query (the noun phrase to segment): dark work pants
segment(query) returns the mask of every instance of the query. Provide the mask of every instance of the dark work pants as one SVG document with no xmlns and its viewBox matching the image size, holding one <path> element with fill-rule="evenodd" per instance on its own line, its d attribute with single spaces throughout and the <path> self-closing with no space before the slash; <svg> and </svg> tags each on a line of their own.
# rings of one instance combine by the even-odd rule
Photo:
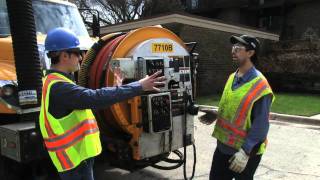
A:
<svg viewBox="0 0 320 180">
<path fill-rule="evenodd" d="M 250 158 L 247 165 L 245 169 L 242 173 L 236 173 L 232 171 L 229 169 L 230 163 L 228 162 L 232 155 L 229 155 L 221 153 L 218 149 L 216 149 L 213 156 L 212 164 L 210 174 L 210 180 L 231 180 L 235 177 L 235 180 L 253 180 L 253 177 L 261 159 L 261 155 L 250 157 Z"/>
<path fill-rule="evenodd" d="M 75 168 L 65 172 L 59 173 L 60 178 L 63 180 L 94 180 L 93 172 L 94 158 L 90 158 L 88 159 L 83 161 Z"/>
</svg>

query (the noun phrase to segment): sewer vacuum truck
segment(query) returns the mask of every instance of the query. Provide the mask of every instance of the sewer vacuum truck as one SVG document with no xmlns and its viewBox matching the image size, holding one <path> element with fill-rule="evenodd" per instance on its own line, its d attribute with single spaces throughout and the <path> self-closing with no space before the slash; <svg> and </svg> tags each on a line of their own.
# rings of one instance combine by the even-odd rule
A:
<svg viewBox="0 0 320 180">
<path fill-rule="evenodd" d="M 193 102 L 192 83 L 193 59 L 183 41 L 169 30 L 159 27 L 145 27 L 127 32 L 112 33 L 102 37 L 89 48 L 82 48 L 86 53 L 81 64 L 81 68 L 77 75 L 77 83 L 82 86 L 93 89 L 119 85 L 119 78 L 114 73 L 115 68 L 119 68 L 122 75 L 120 84 L 130 83 L 160 70 L 167 80 L 164 86 L 160 86 L 161 93 L 147 92 L 140 96 L 113 105 L 102 110 L 93 110 L 100 129 L 103 152 L 99 158 L 105 159 L 114 166 L 133 171 L 139 169 L 150 166 L 165 170 L 177 168 L 186 163 L 186 146 L 193 145 L 195 153 L 194 138 L 194 119 L 199 109 Z M 46 170 L 46 165 L 51 164 L 39 133 L 38 118 L 41 93 L 42 71 L 50 67 L 50 63 L 43 49 L 43 42 L 46 32 L 39 34 L 37 21 L 35 26 L 30 28 L 26 27 L 33 22 L 25 23 L 16 17 L 33 16 L 37 19 L 35 2 L 46 3 L 64 8 L 75 8 L 73 4 L 63 1 L 32 1 L 33 5 L 27 7 L 15 1 L 16 5 L 10 5 L 7 1 L 11 31 L 2 35 L 0 43 L 6 44 L 6 46 L 1 46 L 0 62 L 7 65 L 1 72 L 2 77 L 0 87 L 0 132 L 1 144 L 0 173 L 6 176 L 19 178 L 16 172 L 27 169 L 30 177 L 34 177 Z M 157 165 L 161 160 L 174 165 L 164 166 Z M 65 13 L 69 20 L 75 20 L 71 13 Z M 172 151 L 178 158 L 174 159 L 168 158 Z M 83 22 L 77 19 L 75 23 L 84 27 Z M 21 14 L 22 8 L 27 8 L 27 14 Z M 21 26 L 25 27 L 24 32 L 20 30 Z M 10 10 L 15 10 L 12 16 Z M 89 45 L 89 41 L 82 45 Z M 30 34 L 29 38 L 23 36 Z M 79 17 L 78 11 L 75 17 Z M 181 148 L 185 149 L 183 154 Z M 4 52 L 5 56 L 1 56 Z"/>
<path fill-rule="evenodd" d="M 115 33 L 109 34 L 101 38 L 87 53 L 86 57 L 82 63 L 79 75 L 79 84 L 93 89 L 109 86 L 116 86 L 119 81 L 112 71 L 117 67 L 121 69 L 122 77 L 122 84 L 129 83 L 135 81 L 152 74 L 158 71 L 162 71 L 162 75 L 166 77 L 166 82 L 164 86 L 160 87 L 161 93 L 154 93 L 150 92 L 138 97 L 111 106 L 102 111 L 95 111 L 101 131 L 101 138 L 109 154 L 112 154 L 112 162 L 121 167 L 128 168 L 151 165 L 157 167 L 159 166 L 153 164 L 164 159 L 168 161 L 167 157 L 169 152 L 173 152 L 182 157 L 178 149 L 188 145 L 193 144 L 194 140 L 193 136 L 194 118 L 197 113 L 197 107 L 193 104 L 191 76 L 191 67 L 190 56 L 185 45 L 182 40 L 170 31 L 164 28 L 158 27 L 145 27 L 125 33 Z"/>
</svg>

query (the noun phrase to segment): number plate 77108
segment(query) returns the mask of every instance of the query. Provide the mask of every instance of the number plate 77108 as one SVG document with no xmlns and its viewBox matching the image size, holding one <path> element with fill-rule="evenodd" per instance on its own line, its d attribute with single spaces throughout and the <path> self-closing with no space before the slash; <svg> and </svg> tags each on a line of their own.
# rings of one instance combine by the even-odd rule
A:
<svg viewBox="0 0 320 180">
<path fill-rule="evenodd" d="M 152 53 L 172 53 L 173 51 L 173 44 L 171 43 L 152 43 Z"/>
</svg>

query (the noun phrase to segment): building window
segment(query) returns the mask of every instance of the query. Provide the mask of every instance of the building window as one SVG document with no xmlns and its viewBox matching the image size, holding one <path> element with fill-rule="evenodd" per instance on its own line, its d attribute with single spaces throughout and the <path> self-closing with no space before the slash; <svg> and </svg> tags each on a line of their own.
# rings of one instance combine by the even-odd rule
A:
<svg viewBox="0 0 320 180">
<path fill-rule="evenodd" d="M 265 1 L 263 0 L 259 0 L 259 5 L 264 5 Z"/>
<path fill-rule="evenodd" d="M 191 0 L 191 9 L 197 9 L 198 7 L 198 0 Z"/>
</svg>

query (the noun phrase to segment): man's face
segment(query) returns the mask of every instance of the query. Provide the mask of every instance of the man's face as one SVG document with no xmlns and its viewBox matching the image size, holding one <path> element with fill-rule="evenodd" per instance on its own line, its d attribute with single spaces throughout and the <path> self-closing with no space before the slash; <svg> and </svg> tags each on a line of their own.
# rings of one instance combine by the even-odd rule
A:
<svg viewBox="0 0 320 180">
<path fill-rule="evenodd" d="M 65 57 L 65 61 L 64 62 L 66 63 L 64 63 L 67 69 L 71 74 L 71 72 L 75 72 L 79 70 L 80 70 L 80 66 L 79 62 L 80 62 L 82 58 L 81 57 L 80 52 L 76 51 L 70 51 L 68 52 L 64 52 L 63 56 Z"/>
<path fill-rule="evenodd" d="M 250 61 L 250 57 L 254 54 L 254 52 L 253 50 L 247 51 L 245 46 L 239 43 L 235 44 L 234 44 L 232 48 L 232 58 L 234 62 L 238 64 L 239 67 L 243 66 L 245 64 L 249 61 Z"/>
</svg>

